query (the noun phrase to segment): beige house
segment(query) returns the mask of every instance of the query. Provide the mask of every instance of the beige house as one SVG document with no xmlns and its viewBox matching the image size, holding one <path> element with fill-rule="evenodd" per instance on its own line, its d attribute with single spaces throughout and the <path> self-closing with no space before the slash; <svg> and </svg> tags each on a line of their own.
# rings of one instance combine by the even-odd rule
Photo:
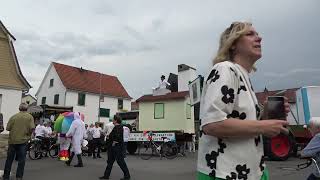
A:
<svg viewBox="0 0 320 180">
<path fill-rule="evenodd" d="M 195 134 L 194 119 L 194 111 L 190 104 L 189 91 L 184 91 L 180 92 L 173 92 L 163 95 L 156 96 L 150 95 L 145 95 L 136 100 L 139 104 L 139 131 L 181 131 L 185 133 L 191 134 Z"/>
<path fill-rule="evenodd" d="M 11 116 L 18 112 L 18 108 L 21 101 L 22 96 L 23 92 L 28 92 L 31 87 L 23 75 L 20 69 L 18 61 L 13 44 L 16 39 L 6 28 L 0 20 L 0 111 L 3 115 L 4 127 L 8 121 Z"/>
</svg>

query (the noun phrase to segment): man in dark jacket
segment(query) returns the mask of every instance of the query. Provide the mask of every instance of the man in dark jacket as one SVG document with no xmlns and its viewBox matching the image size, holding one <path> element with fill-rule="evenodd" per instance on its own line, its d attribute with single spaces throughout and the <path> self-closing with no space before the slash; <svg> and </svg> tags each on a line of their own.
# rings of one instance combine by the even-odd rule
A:
<svg viewBox="0 0 320 180">
<path fill-rule="evenodd" d="M 27 114 L 27 109 L 28 105 L 24 103 L 22 103 L 19 107 L 20 112 L 12 116 L 9 120 L 7 125 L 6 130 L 9 131 L 9 138 L 8 142 L 9 146 L 8 148 L 7 157 L 5 165 L 3 179 L 5 180 L 9 180 L 9 179 L 12 163 L 16 156 L 18 163 L 16 174 L 16 180 L 22 180 L 23 174 L 24 174 L 24 170 L 26 155 L 26 145 L 31 136 L 31 134 L 35 126 L 33 117 L 28 113 Z"/>
<path fill-rule="evenodd" d="M 130 174 L 125 161 L 124 159 L 123 148 L 123 127 L 121 124 L 121 118 L 117 115 L 115 115 L 113 119 L 113 123 L 115 126 L 111 132 L 109 136 L 109 142 L 110 142 L 108 150 L 108 155 L 107 166 L 104 173 L 104 176 L 103 176 L 98 179 L 109 179 L 113 165 L 114 161 L 116 160 L 117 162 L 124 174 L 124 177 L 120 179 L 123 180 L 129 180 L 130 178 Z"/>
</svg>

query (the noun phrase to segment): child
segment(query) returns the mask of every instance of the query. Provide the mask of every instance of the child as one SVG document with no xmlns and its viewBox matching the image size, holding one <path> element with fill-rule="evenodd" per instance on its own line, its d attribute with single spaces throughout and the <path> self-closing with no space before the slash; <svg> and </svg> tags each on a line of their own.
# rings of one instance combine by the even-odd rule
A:
<svg viewBox="0 0 320 180">
<path fill-rule="evenodd" d="M 309 129 L 313 137 L 306 147 L 302 150 L 301 155 L 303 157 L 311 157 L 315 159 L 318 165 L 319 163 L 320 165 L 320 117 L 313 117 L 315 118 L 311 118 L 309 125 L 310 129 Z M 311 173 L 307 180 L 313 180 L 320 179 L 320 175 L 316 167 L 314 165 L 313 169 L 312 174 Z"/>
</svg>

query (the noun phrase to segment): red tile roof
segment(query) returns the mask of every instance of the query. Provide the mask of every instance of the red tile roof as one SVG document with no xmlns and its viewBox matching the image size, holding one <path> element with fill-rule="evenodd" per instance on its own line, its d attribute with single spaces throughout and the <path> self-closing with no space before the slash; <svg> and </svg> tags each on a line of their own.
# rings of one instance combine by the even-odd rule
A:
<svg viewBox="0 0 320 180">
<path fill-rule="evenodd" d="M 261 92 L 257 92 L 256 95 L 257 98 L 259 103 L 264 104 L 262 103 L 266 100 L 267 96 L 272 96 L 284 90 L 275 90 L 273 91 Z M 296 91 L 300 88 L 294 88 L 292 89 L 286 89 L 286 92 L 285 90 L 284 94 L 281 94 L 281 96 L 284 95 L 286 97 L 287 97 L 290 103 L 295 103 L 296 101 Z"/>
<path fill-rule="evenodd" d="M 136 100 L 136 102 L 146 102 L 163 101 L 179 99 L 183 99 L 188 96 L 189 96 L 189 91 L 183 91 L 181 92 L 172 92 L 165 95 L 154 96 L 152 95 L 145 95 Z"/>
<path fill-rule="evenodd" d="M 128 98 L 132 99 L 127 92 L 120 82 L 117 77 L 104 74 L 75 67 L 70 66 L 53 62 L 53 66 L 54 66 L 62 82 L 67 89 L 78 91 L 87 92 L 98 94 L 100 94 L 100 88 L 102 95 L 107 95 L 117 97 Z M 100 86 L 100 77 L 101 79 L 101 89 Z"/>
</svg>

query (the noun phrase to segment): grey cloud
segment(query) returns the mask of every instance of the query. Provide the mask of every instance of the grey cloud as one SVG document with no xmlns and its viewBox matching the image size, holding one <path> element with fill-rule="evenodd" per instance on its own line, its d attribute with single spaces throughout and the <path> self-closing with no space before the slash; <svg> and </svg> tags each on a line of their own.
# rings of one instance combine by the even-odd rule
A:
<svg viewBox="0 0 320 180">
<path fill-rule="evenodd" d="M 92 39 L 85 35 L 81 35 L 68 32 L 66 33 L 56 33 L 50 36 L 42 37 L 33 33 L 29 35 L 25 33 L 19 37 L 19 41 L 16 43 L 22 55 L 27 57 L 40 64 L 44 63 L 46 61 L 43 59 L 68 59 L 75 58 L 81 56 L 85 56 L 87 57 L 101 55 L 99 56 L 110 55 L 137 52 L 154 50 L 154 47 L 149 45 L 145 45 L 142 43 L 132 46 L 128 45 L 130 43 L 120 40 Z"/>
<path fill-rule="evenodd" d="M 294 69 L 289 71 L 285 71 L 280 73 L 272 72 L 263 73 L 264 75 L 264 76 L 272 78 L 279 78 L 292 77 L 290 76 L 295 75 L 301 73 L 315 73 L 320 72 L 320 69 L 316 68 L 297 68 L 299 69 Z"/>
</svg>

